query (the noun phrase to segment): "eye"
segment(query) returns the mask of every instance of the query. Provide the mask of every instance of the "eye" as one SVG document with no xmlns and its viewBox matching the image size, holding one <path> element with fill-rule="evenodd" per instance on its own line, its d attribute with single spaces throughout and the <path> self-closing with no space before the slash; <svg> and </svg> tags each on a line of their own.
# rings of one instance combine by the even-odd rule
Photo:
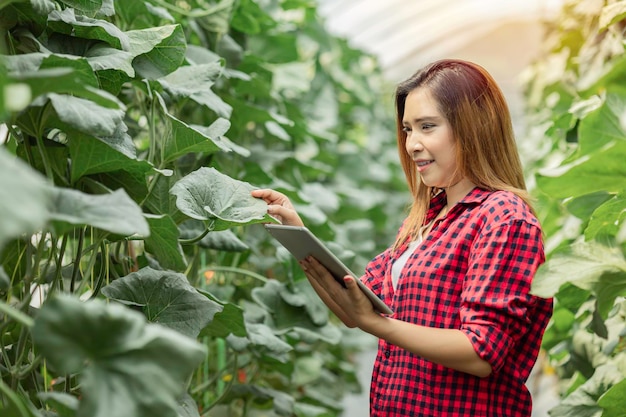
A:
<svg viewBox="0 0 626 417">
<path fill-rule="evenodd" d="M 421 129 L 424 130 L 429 130 L 435 127 L 436 127 L 436 125 L 431 123 L 425 123 L 421 125 Z"/>
<path fill-rule="evenodd" d="M 411 130 L 411 127 L 408 126 L 404 126 L 402 129 L 403 132 L 407 133 L 411 132 L 412 128 Z"/>
</svg>

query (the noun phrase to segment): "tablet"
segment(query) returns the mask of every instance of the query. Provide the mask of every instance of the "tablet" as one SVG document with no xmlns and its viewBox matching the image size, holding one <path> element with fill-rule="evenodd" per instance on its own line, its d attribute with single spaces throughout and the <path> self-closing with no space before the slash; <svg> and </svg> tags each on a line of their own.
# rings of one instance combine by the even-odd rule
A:
<svg viewBox="0 0 626 417">
<path fill-rule="evenodd" d="M 308 256 L 312 256 L 328 269 L 338 282 L 345 287 L 343 279 L 344 275 L 350 275 L 354 277 L 359 287 L 371 301 L 376 311 L 385 314 L 393 314 L 392 310 L 359 279 L 359 277 L 352 272 L 309 230 L 303 226 L 293 226 L 274 224 L 264 224 L 266 230 L 286 248 L 297 260 L 302 260 Z"/>
</svg>

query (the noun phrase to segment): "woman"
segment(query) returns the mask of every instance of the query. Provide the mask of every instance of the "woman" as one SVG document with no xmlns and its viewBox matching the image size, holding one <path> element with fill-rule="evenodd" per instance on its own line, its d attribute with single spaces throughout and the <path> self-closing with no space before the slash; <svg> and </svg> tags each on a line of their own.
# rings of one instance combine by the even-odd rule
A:
<svg viewBox="0 0 626 417">
<path fill-rule="evenodd" d="M 541 227 L 530 206 L 507 105 L 495 81 L 482 67 L 466 61 L 442 60 L 427 66 L 399 85 L 396 91 L 397 137 L 401 162 L 414 202 L 392 246 L 369 263 L 362 280 L 395 311 L 391 316 L 377 314 L 350 276 L 344 278 L 346 289 L 336 283 L 328 271 L 314 259 L 305 259 L 301 265 L 313 287 L 324 302 L 347 326 L 358 327 L 380 339 L 370 392 L 370 415 L 378 417 L 413 416 L 531 416 L 532 400 L 525 384 L 537 358 L 542 337 L 552 312 L 552 301 L 529 294 L 532 279 L 544 256 Z M 268 202 L 268 212 L 286 224 L 303 225 L 286 196 L 272 190 L 257 190 L 252 194 Z"/>
</svg>

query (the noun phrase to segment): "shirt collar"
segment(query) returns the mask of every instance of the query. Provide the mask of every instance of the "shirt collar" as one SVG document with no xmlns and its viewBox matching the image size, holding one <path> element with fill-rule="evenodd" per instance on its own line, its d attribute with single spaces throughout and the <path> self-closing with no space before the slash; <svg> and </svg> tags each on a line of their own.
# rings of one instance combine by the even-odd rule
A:
<svg viewBox="0 0 626 417">
<path fill-rule="evenodd" d="M 459 204 L 466 204 L 481 203 L 494 191 L 490 191 L 483 188 L 474 187 L 468 194 L 459 201 Z"/>
<path fill-rule="evenodd" d="M 460 200 L 457 204 L 468 205 L 479 204 L 485 200 L 485 199 L 493 192 L 479 187 L 474 187 L 469 193 Z M 431 198 L 430 204 L 426 220 L 426 224 L 432 220 L 439 213 L 446 203 L 446 194 L 445 190 L 441 190 L 440 192 Z"/>
</svg>

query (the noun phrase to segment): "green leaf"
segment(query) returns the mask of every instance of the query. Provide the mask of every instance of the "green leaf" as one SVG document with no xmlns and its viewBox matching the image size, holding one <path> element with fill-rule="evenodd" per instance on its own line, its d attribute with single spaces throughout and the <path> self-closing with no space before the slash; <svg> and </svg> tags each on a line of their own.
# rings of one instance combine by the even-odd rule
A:
<svg viewBox="0 0 626 417">
<path fill-rule="evenodd" d="M 81 399 L 77 417 L 152 417 L 156 415 L 167 417 L 176 417 L 179 404 L 178 399 L 182 396 L 186 382 L 194 369 L 205 357 L 205 349 L 194 340 L 161 326 L 146 323 L 142 315 L 118 304 L 108 304 L 100 299 L 84 302 L 65 295 L 57 295 L 45 303 L 36 319 L 32 333 L 34 342 L 52 370 L 64 374 L 79 372 Z"/>
<path fill-rule="evenodd" d="M 176 417 L 200 417 L 198 406 L 192 397 L 186 392 L 180 403 L 179 401 L 178 416 Z"/>
<path fill-rule="evenodd" d="M 182 63 L 184 59 L 186 47 L 186 38 L 180 25 L 176 24 L 129 31 L 125 33 L 129 40 L 129 50 L 135 58 L 133 62 L 133 66 L 139 75 L 148 79 L 157 79 L 175 71 Z"/>
<path fill-rule="evenodd" d="M 577 217 L 582 220 L 587 220 L 597 208 L 607 201 L 611 199 L 612 195 L 604 191 L 598 191 L 598 192 L 587 194 L 577 197 L 565 202 L 568 211 Z"/>
<path fill-rule="evenodd" d="M 272 411 L 267 413 L 272 416 L 294 416 L 294 407 L 295 399 L 290 395 L 284 392 L 258 385 L 246 384 L 239 384 L 232 386 L 224 399 L 224 403 L 232 403 L 238 400 L 255 405 L 264 409 L 272 407 Z"/>
<path fill-rule="evenodd" d="M 267 204 L 262 200 L 253 197 L 249 194 L 254 188 L 248 183 L 236 180 L 225 175 L 212 168 L 202 167 L 175 183 L 170 192 L 177 197 L 176 204 L 180 211 L 193 219 L 202 220 L 209 220 L 213 222 L 213 231 L 224 230 L 236 225 L 248 224 L 271 221 L 271 219 L 267 214 Z"/>
<path fill-rule="evenodd" d="M 247 244 L 237 237 L 237 235 L 230 230 L 222 230 L 224 231 L 209 232 L 200 242 L 200 246 L 210 249 L 214 249 L 222 251 L 241 252 L 249 250 L 250 248 Z"/>
<path fill-rule="evenodd" d="M 185 216 L 180 214 L 176 205 L 176 197 L 169 193 L 175 179 L 173 176 L 160 175 L 154 180 L 155 182 L 144 204 L 152 213 L 169 215 L 174 219 Z"/>
<path fill-rule="evenodd" d="M 102 0 L 63 0 L 63 3 L 75 9 L 83 12 L 92 13 L 99 11 L 102 6 Z"/>
<path fill-rule="evenodd" d="M 53 409 L 57 411 L 60 417 L 75 417 L 79 407 L 79 401 L 76 397 L 69 394 L 58 392 L 38 392 L 37 397 Z"/>
<path fill-rule="evenodd" d="M 597 404 L 597 400 L 610 388 L 622 380 L 624 376 L 614 366 L 608 365 L 602 365 L 595 370 L 592 377 L 564 399 L 562 400 L 560 404 L 550 410 L 550 417 L 600 417 L 602 414 L 602 408 Z"/>
<path fill-rule="evenodd" d="M 203 94 L 198 90 L 210 89 L 221 75 L 224 67 L 224 61 L 218 60 L 210 63 L 197 65 L 188 65 L 182 66 L 172 73 L 158 80 L 162 87 L 174 97 L 179 98 L 184 98 L 191 97 L 197 94 Z"/>
<path fill-rule="evenodd" d="M 603 94 L 614 89 L 622 90 L 624 85 L 626 66 L 626 56 L 618 55 L 608 62 L 599 62 L 588 70 L 581 77 L 576 83 L 581 95 L 586 96 L 594 94 Z"/>
<path fill-rule="evenodd" d="M 71 175 L 72 181 L 75 182 L 83 176 L 91 174 L 104 173 L 121 170 L 127 171 L 136 178 L 145 178 L 146 175 L 155 169 L 148 161 L 136 159 L 135 150 L 131 142 L 126 142 L 126 136 L 115 138 L 106 138 L 102 139 L 98 138 L 78 132 L 72 132 L 69 142 L 70 154 L 72 158 Z"/>
<path fill-rule="evenodd" d="M 30 3 L 33 8 L 34 11 L 42 15 L 46 15 L 50 13 L 51 11 L 55 10 L 56 6 L 54 2 L 51 0 L 30 0 Z"/>
<path fill-rule="evenodd" d="M 310 356 L 307 356 L 297 359 L 295 365 L 293 379 L 295 384 L 299 386 L 307 386 L 321 377 L 325 365 L 322 359 L 319 355 L 314 355 Z"/>
<path fill-rule="evenodd" d="M 129 52 L 120 50 L 101 43 L 91 45 L 84 53 L 85 58 L 86 57 L 88 62 L 102 83 L 103 72 L 108 71 L 117 73 L 117 77 L 125 81 L 135 76 L 135 70 L 132 65 L 133 55 Z M 113 78 L 113 75 L 108 75 L 109 80 Z"/>
<path fill-rule="evenodd" d="M 300 285 L 291 290 L 283 283 L 271 279 L 262 287 L 253 288 L 251 295 L 254 300 L 265 308 L 270 315 L 266 323 L 277 334 L 284 334 L 288 332 L 293 332 L 310 344 L 321 339 L 332 344 L 338 343 L 341 338 L 339 330 L 334 326 L 328 324 L 328 310 L 320 301 L 315 299 L 314 292 L 306 280 L 300 281 Z"/>
<path fill-rule="evenodd" d="M 90 18 L 83 15 L 75 15 L 73 8 L 67 8 L 63 10 L 54 10 L 48 16 L 48 24 L 50 28 L 57 32 L 81 38 L 103 41 L 116 48 L 128 51 L 130 48 L 130 42 L 126 34 L 113 24 L 104 20 Z"/>
<path fill-rule="evenodd" d="M 604 6 L 601 13 L 599 23 L 599 30 L 606 30 L 609 26 L 626 18 L 626 3 L 622 1 L 618 1 L 618 2 Z M 609 417 L 605 415 L 604 415 L 604 417 Z"/>
<path fill-rule="evenodd" d="M 626 414 L 626 378 L 610 388 L 599 398 L 598 403 L 604 410 L 602 417 L 624 417 Z"/>
<path fill-rule="evenodd" d="M 210 293 L 202 290 L 197 291 L 202 294 L 210 300 L 223 306 L 223 310 L 216 313 L 212 320 L 200 333 L 200 337 L 208 336 L 211 337 L 225 338 L 231 334 L 238 337 L 243 337 L 247 336 L 247 332 L 242 308 L 234 304 L 220 301 Z"/>
<path fill-rule="evenodd" d="M 593 289 L 597 296 L 597 308 L 600 318 L 606 320 L 615 303 L 616 298 L 619 297 L 626 296 L 626 270 L 621 270 L 623 271 L 612 273 L 606 273 L 602 275 L 597 283 L 594 283 Z"/>
<path fill-rule="evenodd" d="M 143 28 L 157 26 L 163 21 L 174 22 L 175 18 L 163 7 L 157 7 L 148 2 L 130 1 L 124 2 L 117 2 L 115 6 L 116 10 L 116 16 L 126 23 L 125 25 L 119 25 L 124 27 Z"/>
<path fill-rule="evenodd" d="M 558 253 L 553 254 L 551 258 L 538 269 L 532 284 L 532 293 L 545 298 L 553 297 L 564 283 L 571 283 L 585 290 L 593 289 L 593 285 L 599 282 L 601 277 L 605 274 L 621 273 L 626 271 L 626 261 L 619 248 L 610 248 L 595 242 L 578 242 Z"/>
<path fill-rule="evenodd" d="M 234 350 L 238 351 L 242 351 L 246 349 L 251 345 L 257 346 L 263 350 L 277 356 L 292 351 L 293 347 L 274 334 L 274 333 L 270 327 L 261 323 L 247 323 L 246 326 L 247 334 L 247 338 L 238 337 L 232 334 L 227 337 L 227 341 Z M 281 361 L 286 361 L 286 358 Z"/>
<path fill-rule="evenodd" d="M 292 33 L 284 33 L 285 32 L 259 37 L 253 37 L 249 38 L 249 48 L 251 52 L 265 61 L 271 63 L 296 63 L 300 61 L 300 56 L 298 52 L 297 37 Z"/>
<path fill-rule="evenodd" d="M 200 242 L 201 246 L 209 249 L 213 249 L 222 251 L 239 252 L 249 251 L 250 247 L 238 237 L 235 233 L 230 230 L 224 230 L 222 231 L 209 232 Z"/>
<path fill-rule="evenodd" d="M 557 298 L 558 300 L 558 304 L 563 307 L 570 310 L 572 312 L 576 312 L 581 306 L 584 302 L 590 299 L 590 292 L 570 283 L 565 283 L 567 284 L 562 285 L 558 292 Z"/>
<path fill-rule="evenodd" d="M 102 5 L 98 11 L 98 14 L 109 17 L 114 16 L 116 12 L 115 7 L 115 0 L 102 0 Z M 85 0 L 88 1 L 92 1 L 90 0 Z"/>
<path fill-rule="evenodd" d="M 110 190 L 115 190 L 123 188 L 135 202 L 140 203 L 145 199 L 148 194 L 148 186 L 146 182 L 146 175 L 142 172 L 137 172 L 118 170 L 117 171 L 113 171 L 91 176 L 90 178 L 103 185 L 97 188 L 105 187 Z"/>
<path fill-rule="evenodd" d="M 150 229 L 141 209 L 126 193 L 122 188 L 109 194 L 101 195 L 93 195 L 84 193 L 77 190 L 61 188 L 53 188 L 54 194 L 49 216 L 53 222 L 55 230 L 59 235 L 77 225 L 88 225 L 116 234 L 127 236 L 133 235 L 146 236 L 150 235 Z"/>
<path fill-rule="evenodd" d="M 294 407 L 295 417 L 332 417 L 335 413 L 335 412 L 326 408 L 306 403 L 300 402 L 296 402 Z"/>
<path fill-rule="evenodd" d="M 211 249 L 215 249 L 223 251 L 241 252 L 251 249 L 241 240 L 240 240 L 234 232 L 230 230 L 224 230 L 222 231 L 210 232 L 198 242 L 198 245 L 204 248 Z M 179 225 L 180 235 L 181 239 L 193 239 L 199 236 L 205 232 L 206 228 L 203 222 L 196 220 L 188 220 Z"/>
<path fill-rule="evenodd" d="M 198 19 L 198 22 L 202 27 L 211 32 L 222 34 L 229 32 L 229 24 L 235 5 L 235 0 L 221 0 L 216 4 L 206 5 L 201 18 Z"/>
<path fill-rule="evenodd" d="M 0 267 L 0 290 L 5 291 L 6 291 L 10 288 L 11 282 L 11 281 L 4 268 L 1 264 Z"/>
<path fill-rule="evenodd" d="M 0 311 L 4 317 L 12 319 L 14 322 L 19 323 L 25 327 L 32 327 L 33 323 L 32 319 L 26 314 L 20 310 L 10 305 L 3 301 L 0 301 Z"/>
<path fill-rule="evenodd" d="M 217 79 L 221 76 L 225 62 L 221 60 L 206 64 L 182 66 L 170 75 L 158 80 L 164 90 L 170 93 L 176 98 L 189 98 L 200 104 L 205 106 L 215 112 L 219 117 L 230 118 L 232 111 L 232 107 L 226 103 L 211 89 Z"/>
<path fill-rule="evenodd" d="M 249 156 L 250 152 L 243 148 L 233 143 L 223 135 L 230 129 L 230 123 L 227 119 L 219 118 L 208 127 L 186 124 L 169 113 L 161 96 L 157 95 L 158 99 L 162 107 L 164 113 L 170 126 L 171 135 L 166 136 L 163 147 L 165 156 L 164 162 L 171 162 L 188 153 L 196 153 L 200 152 L 209 155 L 219 151 L 228 152 L 235 152 L 243 156 Z"/>
<path fill-rule="evenodd" d="M 578 132 L 579 148 L 576 153 L 581 156 L 589 155 L 601 149 L 612 141 L 626 141 L 626 133 L 624 117 L 626 113 L 626 89 L 622 88 L 612 90 L 606 97 L 602 106 L 596 110 L 590 113 L 580 120 L 580 124 Z"/>
<path fill-rule="evenodd" d="M 608 236 L 615 237 L 617 234 L 621 225 L 625 224 L 626 216 L 626 192 L 622 192 L 615 196 L 610 200 L 599 206 L 589 217 L 589 223 L 585 231 L 585 239 L 590 240 L 602 236 Z"/>
<path fill-rule="evenodd" d="M 626 165 L 624 161 L 626 157 L 626 141 L 620 140 L 611 142 L 598 151 L 584 156 L 569 164 L 555 169 L 542 171 L 537 177 L 537 184 L 542 191 L 555 198 L 563 198 L 574 197 L 599 191 L 614 192 L 623 191 L 626 174 Z"/>
<path fill-rule="evenodd" d="M 4 148 L 0 146 L 0 214 L 0 251 L 8 239 L 17 237 L 24 233 L 32 233 L 42 228 L 48 220 L 48 212 L 47 207 L 51 198 L 50 190 L 42 176 L 20 160 L 7 152 Z"/>
<path fill-rule="evenodd" d="M 179 235 L 179 231 L 177 226 L 170 216 L 162 215 L 146 215 L 147 220 L 150 228 L 150 237 L 145 240 L 146 250 L 154 255 L 162 267 L 168 269 L 176 271 L 185 271 L 187 264 L 181 246 L 178 241 Z"/>
<path fill-rule="evenodd" d="M 552 320 L 553 325 L 557 331 L 562 332 L 566 332 L 572 328 L 575 321 L 575 317 L 574 313 L 567 309 L 563 308 L 556 308 L 553 315 Z"/>
<path fill-rule="evenodd" d="M 76 130 L 102 138 L 109 138 L 120 142 L 124 141 L 124 153 L 134 153 L 134 147 L 131 140 L 126 133 L 127 129 L 123 121 L 125 110 L 123 107 L 111 108 L 104 107 L 90 100 L 85 99 L 68 95 L 62 95 L 54 93 L 50 93 L 45 97 L 41 97 L 33 102 L 33 106 L 40 107 L 44 107 L 49 103 L 52 107 L 61 124 L 57 127 L 69 133 L 65 127 L 68 126 Z"/>
<path fill-rule="evenodd" d="M 116 97 L 98 88 L 98 80 L 88 60 L 83 58 L 69 58 L 56 55 L 47 55 L 39 53 L 5 57 L 9 66 L 11 80 L 29 85 L 31 92 L 32 101 L 42 95 L 52 93 L 69 94 L 93 101 L 99 105 L 111 109 L 121 109 L 124 105 Z"/>
<path fill-rule="evenodd" d="M 616 298 L 626 294 L 626 261 L 620 249 L 604 246 L 597 242 L 577 242 L 561 252 L 555 254 L 544 264 L 540 267 L 533 281 L 531 292 L 542 297 L 553 297 L 564 284 L 570 283 L 585 290 L 589 290 L 596 294 L 597 311 L 599 315 L 596 319 L 606 319 L 615 302 Z M 601 329 L 602 326 L 595 323 L 596 328 Z"/>
<path fill-rule="evenodd" d="M 106 297 L 122 302 L 127 302 L 135 305 L 142 306 L 143 311 L 149 321 L 162 324 L 187 336 L 195 338 L 206 325 L 211 322 L 215 314 L 224 309 L 220 304 L 208 299 L 191 286 L 184 275 L 170 271 L 159 271 L 147 267 L 116 280 L 101 290 Z"/>
</svg>

